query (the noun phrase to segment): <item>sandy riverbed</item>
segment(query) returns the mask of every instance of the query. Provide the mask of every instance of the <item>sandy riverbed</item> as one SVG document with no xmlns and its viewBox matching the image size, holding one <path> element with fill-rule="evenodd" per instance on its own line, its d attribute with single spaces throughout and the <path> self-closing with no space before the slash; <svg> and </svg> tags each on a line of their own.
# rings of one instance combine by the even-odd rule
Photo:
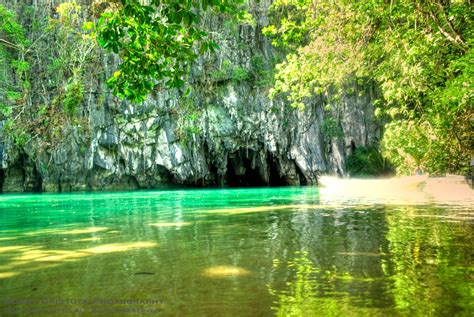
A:
<svg viewBox="0 0 474 317">
<path fill-rule="evenodd" d="M 320 193 L 322 203 L 340 200 L 364 203 L 391 204 L 440 204 L 445 205 L 460 206 L 464 208 L 471 208 L 474 212 L 474 191 L 464 177 L 460 176 L 451 176 L 432 178 L 425 175 L 421 176 L 398 177 L 383 179 L 342 179 L 324 176 L 320 178 L 321 188 Z"/>
</svg>

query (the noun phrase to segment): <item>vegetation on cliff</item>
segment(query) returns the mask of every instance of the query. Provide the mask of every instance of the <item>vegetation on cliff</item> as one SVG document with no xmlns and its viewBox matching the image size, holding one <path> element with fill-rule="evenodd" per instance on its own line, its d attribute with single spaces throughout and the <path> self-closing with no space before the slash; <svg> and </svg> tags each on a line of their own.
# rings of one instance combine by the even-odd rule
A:
<svg viewBox="0 0 474 317">
<path fill-rule="evenodd" d="M 340 112 L 341 102 L 347 94 L 364 94 L 364 87 L 376 87 L 378 94 L 375 112 L 380 121 L 386 123 L 380 149 L 359 147 L 346 158 L 346 169 L 353 175 L 387 173 L 390 161 L 400 174 L 410 174 L 419 169 L 434 174 L 449 172 L 464 173 L 474 148 L 473 131 L 474 118 L 472 99 L 474 93 L 473 10 L 469 0 L 448 1 L 430 0 L 422 4 L 406 0 L 391 3 L 343 1 L 276 0 L 263 15 L 271 21 L 262 31 L 277 49 L 273 57 L 254 52 L 247 64 L 238 65 L 226 60 L 219 62 L 219 67 L 202 67 L 203 78 L 212 81 L 215 91 L 221 82 L 248 83 L 256 89 L 272 87 L 270 97 L 286 98 L 294 108 L 304 109 L 317 98 L 324 101 L 324 119 L 320 129 L 330 140 L 345 138 L 340 123 L 332 114 Z M 245 11 L 251 2 L 226 0 L 218 1 L 154 1 L 114 0 L 110 1 L 95 1 L 89 6 L 81 6 L 74 2 L 64 2 L 54 9 L 24 5 L 4 7 L 0 5 L 0 116 L 4 131 L 18 148 L 29 151 L 28 156 L 36 159 L 46 152 L 53 153 L 69 135 L 80 134 L 80 151 L 87 150 L 94 104 L 105 104 L 104 80 L 116 96 L 137 103 L 144 101 L 147 95 L 182 86 L 193 62 L 199 57 L 220 49 L 215 34 L 207 33 L 202 21 L 206 14 L 219 14 L 229 32 L 240 36 L 234 27 L 242 23 L 254 25 L 253 17 Z M 204 133 L 198 123 L 201 110 L 193 108 L 194 87 L 187 87 L 186 93 L 180 94 L 177 123 L 179 140 L 186 142 Z M 40 169 L 48 169 L 47 159 L 42 161 Z M 116 54 L 107 54 L 100 46 Z M 279 56 L 287 56 L 279 65 Z"/>
<path fill-rule="evenodd" d="M 293 106 L 303 108 L 306 100 L 317 94 L 331 95 L 332 102 L 326 109 L 337 108 L 338 100 L 352 82 L 364 85 L 376 85 L 381 91 L 381 97 L 377 101 L 376 114 L 386 122 L 384 137 L 381 143 L 383 153 L 396 167 L 398 174 L 409 174 L 420 169 L 430 173 L 466 172 L 470 154 L 474 150 L 472 97 L 474 93 L 473 12 L 470 0 L 450 1 L 430 0 L 423 4 L 410 1 L 402 1 L 388 4 L 375 1 L 354 2 L 346 1 L 278 0 L 269 8 L 274 22 L 264 29 L 264 34 L 273 37 L 273 44 L 288 52 L 286 61 L 277 66 L 276 84 L 270 95 L 285 93 Z M 178 5 L 172 1 L 164 6 L 142 6 L 130 0 L 113 16 L 102 30 L 102 44 L 126 53 L 121 69 L 110 81 L 117 94 L 141 101 L 158 80 L 164 80 L 170 87 L 182 84 L 182 63 L 196 59 L 193 43 L 202 39 L 206 35 L 192 25 L 198 22 L 196 9 L 206 9 L 207 3 L 200 5 L 190 1 Z M 209 3 L 220 10 L 236 15 L 235 2 L 216 2 Z M 217 48 L 214 42 L 200 41 L 200 51 Z M 153 47 L 149 43 L 161 43 L 155 37 L 165 41 L 168 35 L 172 37 L 164 44 Z M 164 26 L 156 22 L 165 20 L 172 22 Z M 374 166 L 375 172 L 385 171 Z M 176 34 L 181 41 L 175 44 Z"/>
<path fill-rule="evenodd" d="M 473 130 L 474 61 L 473 12 L 471 1 L 448 1 L 432 0 L 421 3 L 410 1 L 385 2 L 373 1 L 338 1 L 287 0 L 274 2 L 271 8 L 273 24 L 264 29 L 264 33 L 273 37 L 273 45 L 285 48 L 289 53 L 285 62 L 277 66 L 277 80 L 272 94 L 284 93 L 295 107 L 304 107 L 306 101 L 315 94 L 333 94 L 333 102 L 326 107 L 332 108 L 337 107 L 339 97 L 345 93 L 349 83 L 355 81 L 360 84 L 375 84 L 381 91 L 381 96 L 377 102 L 376 114 L 387 122 L 382 143 L 383 154 L 396 166 L 398 173 L 410 173 L 419 168 L 431 173 L 460 172 L 467 170 L 470 155 L 474 149 Z"/>
<path fill-rule="evenodd" d="M 199 25 L 201 13 L 211 10 L 215 13 L 226 13 L 230 19 L 244 19 L 248 16 L 238 7 L 243 1 L 228 0 L 182 1 L 171 0 L 163 1 L 153 0 L 145 3 L 134 0 L 123 0 L 116 10 L 102 14 L 98 22 L 99 35 L 98 40 L 101 46 L 121 55 L 121 61 L 119 69 L 107 82 L 117 96 L 141 103 L 153 89 L 181 87 L 184 83 L 184 75 L 189 69 L 189 64 L 198 57 L 198 53 L 202 54 L 208 51 L 214 51 L 219 47 Z"/>
<path fill-rule="evenodd" d="M 92 110 L 82 107 L 84 99 L 90 98 L 96 93 L 97 79 L 100 75 L 96 66 L 99 54 L 98 45 L 84 17 L 84 10 L 74 2 L 66 2 L 58 6 L 53 17 L 46 19 L 38 18 L 45 15 L 31 7 L 21 7 L 21 21 L 29 21 L 26 26 L 22 25 L 14 12 L 0 5 L 0 32 L 1 36 L 0 55 L 2 71 L 0 85 L 0 120 L 4 122 L 3 130 L 13 141 L 16 146 L 22 149 L 29 148 L 32 157 L 39 157 L 46 151 L 51 151 L 59 146 L 67 134 L 72 133 L 71 126 L 77 127 L 86 137 L 88 116 Z M 26 146 L 32 143 L 36 146 Z M 43 8 L 46 12 L 49 8 Z"/>
</svg>

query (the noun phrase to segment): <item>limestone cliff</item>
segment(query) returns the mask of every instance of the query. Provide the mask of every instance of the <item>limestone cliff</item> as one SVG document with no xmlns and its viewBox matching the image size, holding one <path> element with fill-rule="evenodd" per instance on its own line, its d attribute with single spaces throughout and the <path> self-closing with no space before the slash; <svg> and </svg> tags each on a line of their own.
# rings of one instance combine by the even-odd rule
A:
<svg viewBox="0 0 474 317">
<path fill-rule="evenodd" d="M 227 22 L 221 17 L 209 17 L 204 21 L 221 47 L 217 54 L 203 56 L 192 68 L 188 82 L 182 90 L 157 92 L 141 105 L 134 105 L 119 100 L 108 92 L 104 84 L 104 75 L 96 79 L 95 88 L 82 102 L 84 120 L 80 128 L 73 124 L 64 127 L 60 142 L 54 149 L 40 153 L 32 150 L 39 137 L 21 147 L 13 144 L 11 138 L 0 134 L 0 180 L 3 192 L 22 191 L 59 191 L 158 188 L 170 184 L 202 186 L 316 185 L 319 174 L 344 174 L 344 160 L 355 147 L 372 145 L 378 141 L 380 125 L 374 119 L 372 102 L 376 93 L 371 87 L 351 87 L 333 112 L 325 110 L 328 96 L 314 96 L 303 111 L 291 108 L 283 97 L 270 100 L 268 96 L 269 83 L 262 80 L 271 70 L 276 52 L 261 34 L 261 28 L 269 23 L 265 14 L 269 1 L 261 1 L 250 8 L 256 20 L 256 25 L 237 25 L 231 31 L 222 26 Z M 101 54 L 100 64 L 108 76 L 113 72 L 118 58 L 112 55 Z M 35 4 L 46 6 L 51 1 L 39 0 Z"/>
</svg>

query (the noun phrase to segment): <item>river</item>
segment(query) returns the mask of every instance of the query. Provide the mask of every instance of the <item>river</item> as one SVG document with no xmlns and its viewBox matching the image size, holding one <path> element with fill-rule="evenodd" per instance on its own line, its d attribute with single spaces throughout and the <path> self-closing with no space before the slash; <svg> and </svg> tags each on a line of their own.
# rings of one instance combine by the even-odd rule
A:
<svg viewBox="0 0 474 317">
<path fill-rule="evenodd" d="M 91 315 L 231 316 L 471 316 L 474 312 L 473 301 L 473 210 L 467 207 L 437 204 L 389 204 L 350 200 L 344 200 L 344 193 L 333 192 L 330 197 L 317 187 L 282 187 L 277 188 L 219 189 L 195 189 L 101 193 L 0 195 L 0 315 Z"/>
</svg>

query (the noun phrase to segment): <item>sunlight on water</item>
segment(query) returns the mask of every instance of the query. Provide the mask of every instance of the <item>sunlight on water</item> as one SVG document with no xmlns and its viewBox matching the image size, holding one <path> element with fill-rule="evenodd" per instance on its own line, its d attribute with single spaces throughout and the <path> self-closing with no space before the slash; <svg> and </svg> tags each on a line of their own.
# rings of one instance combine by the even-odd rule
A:
<svg viewBox="0 0 474 317">
<path fill-rule="evenodd" d="M 124 252 L 141 248 L 157 247 L 157 243 L 153 242 L 134 242 L 132 243 L 119 243 L 103 244 L 89 248 L 77 250 L 58 250 L 44 249 L 41 247 L 17 246 L 3 247 L 3 252 L 10 252 L 3 259 L 7 264 L 0 267 L 0 279 L 9 277 L 30 271 L 48 268 L 59 265 L 62 262 L 75 261 L 82 258 L 92 256 L 96 254 L 100 254 L 118 252 Z M 77 230 L 77 232 L 97 232 L 88 230 Z M 44 265 L 38 264 L 46 262 L 49 263 L 53 262 L 53 265 L 48 264 Z M 1 272 L 2 271 L 8 271 L 13 269 L 17 271 L 13 272 Z M 69 231 L 64 234 L 70 234 Z"/>
<path fill-rule="evenodd" d="M 99 254 L 104 253 L 119 252 L 123 252 L 135 249 L 142 248 L 156 247 L 158 243 L 150 242 L 137 242 L 133 243 L 121 243 L 107 244 L 82 250 L 82 252 Z"/>
<path fill-rule="evenodd" d="M 7 237 L 5 238 L 0 238 L 0 242 L 3 241 L 9 241 L 17 239 L 14 237 Z"/>
<path fill-rule="evenodd" d="M 474 210 L 467 204 L 439 203 L 431 198 L 411 200 L 404 194 L 382 199 L 378 190 L 360 198 L 359 186 L 369 184 L 363 181 L 349 185 L 297 188 L 222 189 L 216 190 L 174 190 L 115 193 L 20 195 L 0 195 L 0 315 L 72 315 L 79 311 L 86 315 L 102 316 L 106 309 L 111 316 L 113 309 L 151 309 L 158 315 L 201 316 L 206 315 L 227 316 L 366 316 L 417 315 L 470 316 L 474 311 L 472 290 L 474 286 L 472 261 Z"/>
<path fill-rule="evenodd" d="M 251 273 L 247 270 L 243 268 L 234 266 L 215 266 L 208 268 L 203 271 L 202 275 L 208 277 L 212 277 L 217 278 L 233 276 L 245 276 L 250 274 Z"/>
<path fill-rule="evenodd" d="M 168 222 L 164 222 L 162 223 L 156 223 L 150 224 L 151 226 L 158 227 L 179 227 L 188 225 L 192 225 L 191 224 L 190 222 L 176 222 L 172 223 Z"/>
<path fill-rule="evenodd" d="M 327 207 L 319 205 L 303 204 L 294 204 L 292 205 L 272 205 L 256 207 L 233 208 L 204 210 L 196 211 L 197 212 L 217 213 L 233 215 L 237 214 L 241 214 L 261 212 L 275 211 L 282 210 L 310 210 L 323 209 Z"/>
<path fill-rule="evenodd" d="M 426 176 L 417 176 L 396 178 L 378 179 L 341 179 L 334 177 L 325 176 L 320 179 L 322 186 L 320 191 L 321 199 L 321 203 L 328 205 L 342 202 L 359 204 L 363 203 L 378 204 L 403 205 L 415 205 L 438 204 L 449 205 L 456 208 L 467 208 L 474 209 L 474 191 L 467 184 L 463 177 L 455 177 L 439 179 L 433 178 L 429 178 Z"/>
<path fill-rule="evenodd" d="M 97 237 L 92 237 L 88 238 L 84 238 L 76 240 L 74 241 L 79 242 L 84 242 L 95 241 L 99 241 L 103 238 Z"/>
<path fill-rule="evenodd" d="M 0 272 L 0 279 L 5 278 L 9 278 L 14 276 L 20 273 L 18 272 Z"/>
<path fill-rule="evenodd" d="M 27 246 L 7 246 L 3 247 L 0 247 L 0 253 L 7 252 L 11 251 L 20 250 L 27 248 Z"/>
</svg>

